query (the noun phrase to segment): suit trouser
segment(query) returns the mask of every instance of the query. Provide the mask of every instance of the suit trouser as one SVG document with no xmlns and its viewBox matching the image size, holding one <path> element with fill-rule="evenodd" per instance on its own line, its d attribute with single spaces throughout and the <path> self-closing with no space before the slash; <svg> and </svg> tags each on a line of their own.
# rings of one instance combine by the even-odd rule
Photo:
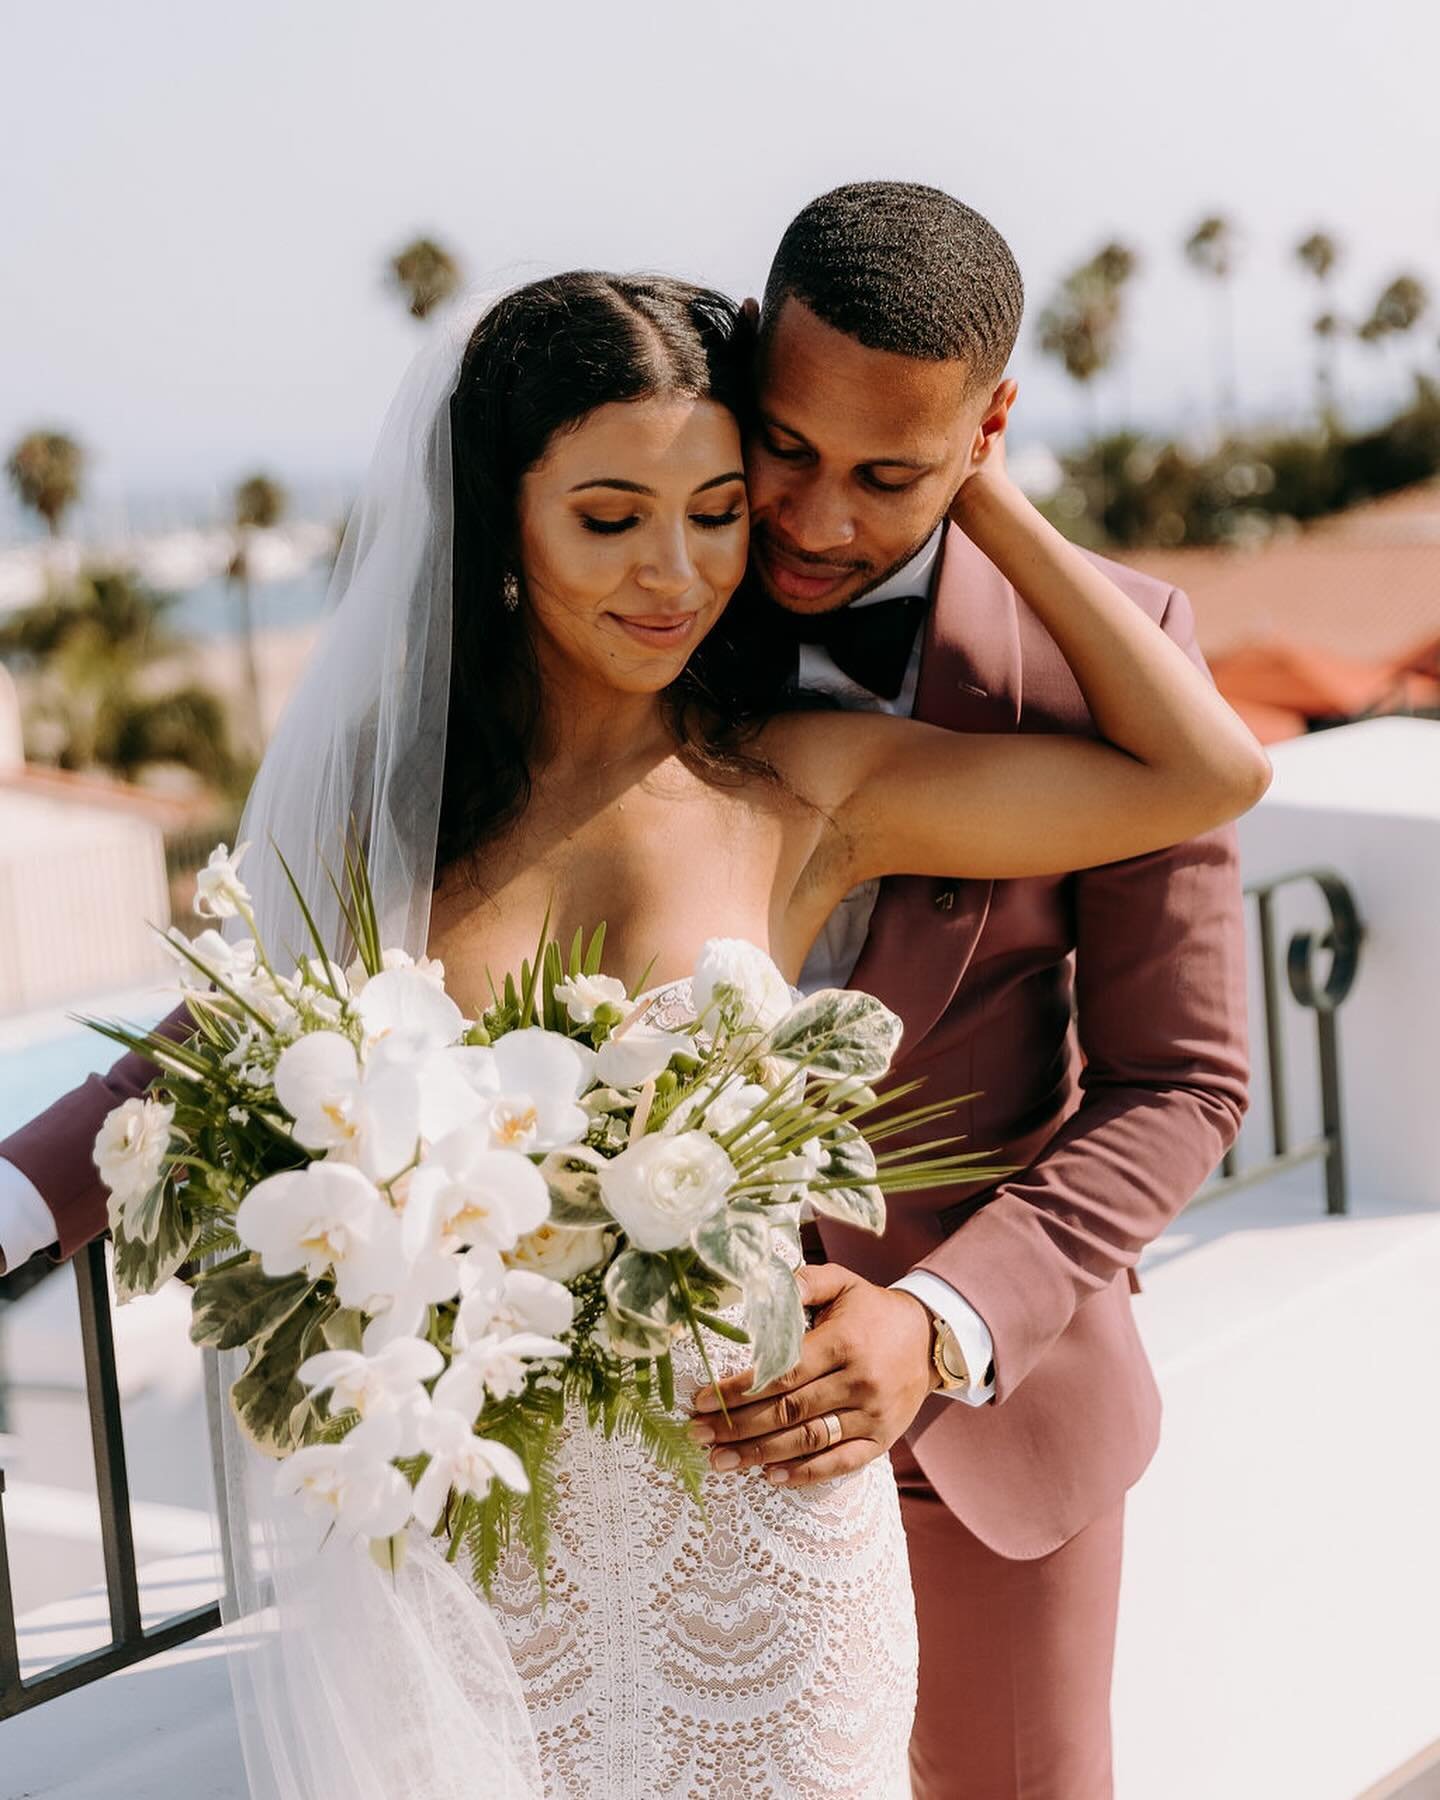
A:
<svg viewBox="0 0 1440 1800">
<path fill-rule="evenodd" d="M 910 1747 L 914 1800 L 1110 1800 L 1112 1794 L 1110 1696 L 1121 1563 L 1124 1499 L 1056 1550 L 1032 1561 L 1002 1558 L 971 1533 L 933 1492 L 903 1441 L 892 1449 L 916 1597 L 920 1649 L 917 1717 Z"/>
</svg>

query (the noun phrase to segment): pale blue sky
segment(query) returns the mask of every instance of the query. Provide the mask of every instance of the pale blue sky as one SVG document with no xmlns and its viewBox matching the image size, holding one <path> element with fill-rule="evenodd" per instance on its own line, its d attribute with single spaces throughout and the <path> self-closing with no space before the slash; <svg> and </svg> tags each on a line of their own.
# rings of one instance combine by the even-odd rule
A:
<svg viewBox="0 0 1440 1800">
<path fill-rule="evenodd" d="M 1287 259 L 1298 234 L 1323 222 L 1349 245 L 1339 297 L 1356 310 L 1400 267 L 1440 282 L 1440 178 L 1434 93 L 1440 10 L 1429 0 L 1220 0 L 1179 10 L 1144 0 L 894 0 L 795 0 L 494 6 L 482 0 L 249 0 L 241 7 L 173 0 L 0 0 L 0 445 L 38 422 L 69 427 L 94 448 L 99 493 L 202 487 L 264 465 L 292 479 L 357 471 L 417 330 L 382 284 L 384 255 L 421 228 L 452 243 L 476 280 L 578 264 L 663 268 L 754 291 L 784 222 L 809 196 L 842 179 L 889 175 L 933 181 L 983 209 L 1010 237 L 1027 278 L 1032 308 L 1015 367 L 1023 385 L 1017 433 L 1063 436 L 1079 419 L 1072 392 L 1033 352 L 1033 321 L 1056 275 L 1109 234 L 1123 235 L 1144 257 L 1126 366 L 1104 389 L 1103 414 L 1202 424 L 1210 414 L 1209 295 L 1179 266 L 1178 240 L 1202 212 L 1219 206 L 1244 222 L 1249 247 L 1238 291 L 1242 385 L 1253 409 L 1296 411 L 1308 395 L 1310 293 Z M 1357 355 L 1349 384 L 1358 403 L 1377 378 Z"/>
</svg>

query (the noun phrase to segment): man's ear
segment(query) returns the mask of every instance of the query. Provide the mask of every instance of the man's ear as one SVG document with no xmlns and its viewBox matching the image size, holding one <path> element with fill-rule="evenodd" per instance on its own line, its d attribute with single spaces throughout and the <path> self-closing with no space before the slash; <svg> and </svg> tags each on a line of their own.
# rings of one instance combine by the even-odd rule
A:
<svg viewBox="0 0 1440 1800">
<path fill-rule="evenodd" d="M 1010 412 L 1018 394 L 1018 382 L 1007 377 L 998 384 L 988 402 L 977 426 L 971 453 L 972 465 L 977 467 L 986 460 L 995 446 L 1002 440 L 1007 429 Z"/>
<path fill-rule="evenodd" d="M 758 298 L 748 297 L 742 302 L 741 309 L 742 315 L 751 327 L 757 327 L 760 315 L 760 302 Z"/>
</svg>

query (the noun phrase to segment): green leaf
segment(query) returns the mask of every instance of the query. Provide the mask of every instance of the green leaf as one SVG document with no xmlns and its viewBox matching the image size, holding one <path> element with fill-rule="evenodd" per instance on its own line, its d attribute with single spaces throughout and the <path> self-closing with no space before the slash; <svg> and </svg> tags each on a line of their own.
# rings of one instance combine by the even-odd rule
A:
<svg viewBox="0 0 1440 1800">
<path fill-rule="evenodd" d="M 798 1004 L 771 1032 L 768 1047 L 772 1053 L 817 1070 L 871 1080 L 887 1072 L 904 1028 L 899 1018 L 874 997 L 864 993 L 830 989 L 817 992 Z"/>
<path fill-rule="evenodd" d="M 269 1456 L 285 1455 L 302 1445 L 317 1414 L 295 1372 L 305 1357 L 305 1341 L 312 1324 L 311 1307 L 302 1302 L 277 1324 L 252 1352 L 244 1374 L 231 1386 L 231 1399 L 238 1422 L 257 1447 Z"/>
<path fill-rule="evenodd" d="M 121 1305 L 139 1295 L 152 1294 L 167 1281 L 187 1259 L 204 1225 L 196 1213 L 182 1205 L 173 1180 L 167 1176 L 157 1183 L 141 1203 L 129 1205 L 114 1233 L 114 1272 L 117 1300 Z"/>
<path fill-rule="evenodd" d="M 195 1285 L 190 1335 L 195 1344 L 218 1349 L 240 1349 L 293 1315 L 313 1291 L 314 1285 L 304 1272 L 274 1279 L 264 1273 L 258 1256 L 229 1266 L 201 1273 Z"/>
<path fill-rule="evenodd" d="M 743 1288 L 770 1254 L 770 1226 L 758 1211 L 726 1208 L 703 1222 L 691 1233 L 691 1243 L 702 1262 L 720 1278 Z"/>
<path fill-rule="evenodd" d="M 539 1167 L 549 1189 L 551 1208 L 548 1222 L 559 1227 L 583 1228 L 614 1223 L 603 1202 L 597 1174 L 592 1164 L 563 1151 L 555 1151 L 546 1156 Z"/>
<path fill-rule="evenodd" d="M 628 1328 L 631 1324 L 666 1332 L 685 1324 L 685 1313 L 675 1293 L 671 1265 L 668 1257 L 627 1248 L 611 1264 L 604 1278 L 604 1292 L 611 1309 L 625 1323 L 627 1339 L 632 1335 Z"/>
<path fill-rule="evenodd" d="M 804 1312 L 794 1274 L 788 1264 L 773 1255 L 764 1261 L 745 1286 L 745 1315 L 754 1349 L 754 1377 L 749 1392 L 758 1392 L 792 1368 L 799 1359 L 805 1327 Z"/>
<path fill-rule="evenodd" d="M 849 1128 L 822 1142 L 825 1155 L 816 1180 L 807 1187 L 807 1194 L 816 1210 L 842 1222 L 879 1234 L 885 1230 L 886 1208 L 883 1193 L 876 1183 L 877 1167 L 874 1152 L 859 1131 Z"/>
</svg>

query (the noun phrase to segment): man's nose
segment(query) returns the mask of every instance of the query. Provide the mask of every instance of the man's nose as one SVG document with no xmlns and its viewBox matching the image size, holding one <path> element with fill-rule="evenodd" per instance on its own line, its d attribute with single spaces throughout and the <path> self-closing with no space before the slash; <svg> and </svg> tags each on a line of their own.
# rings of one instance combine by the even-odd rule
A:
<svg viewBox="0 0 1440 1800">
<path fill-rule="evenodd" d="M 833 481 L 811 478 L 796 483 L 785 491 L 776 510 L 781 530 L 796 548 L 817 555 L 848 548 L 856 538 L 854 521 L 842 490 Z"/>
</svg>

